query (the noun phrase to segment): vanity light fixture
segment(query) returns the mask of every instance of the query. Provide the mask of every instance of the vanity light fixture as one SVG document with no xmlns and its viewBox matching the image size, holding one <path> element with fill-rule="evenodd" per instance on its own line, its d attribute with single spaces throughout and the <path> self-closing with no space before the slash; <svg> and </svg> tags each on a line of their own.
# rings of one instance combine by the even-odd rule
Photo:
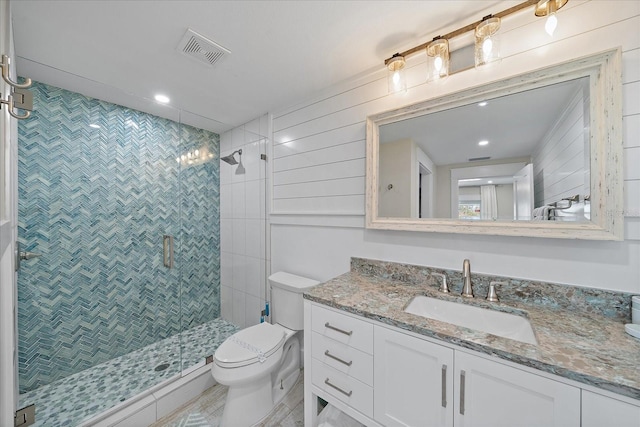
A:
<svg viewBox="0 0 640 427">
<path fill-rule="evenodd" d="M 428 72 L 427 81 L 432 81 L 447 77 L 449 73 L 449 61 L 450 57 L 449 52 L 449 45 L 448 40 L 438 36 L 426 47 Z"/>
<path fill-rule="evenodd" d="M 394 93 L 406 91 L 405 67 L 406 63 L 404 56 L 397 53 L 390 58 L 386 64 L 388 71 L 388 83 L 389 93 Z"/>
<path fill-rule="evenodd" d="M 476 67 L 496 60 L 500 58 L 498 46 L 497 32 L 500 27 L 500 20 L 505 17 L 529 7 L 542 3 L 553 2 L 565 4 L 567 0 L 528 0 L 494 14 L 487 16 L 481 20 L 472 23 L 446 34 L 439 36 L 432 40 L 414 47 L 403 52 L 397 53 L 383 62 L 389 71 L 389 93 L 407 90 L 404 73 L 405 61 L 408 56 L 427 50 L 428 60 L 432 62 L 433 69 L 429 69 L 427 81 L 434 80 L 434 69 L 441 70 L 436 75 L 440 78 L 447 76 L 450 72 L 449 65 L 449 40 L 475 30 L 476 36 L 481 36 L 480 47 L 480 57 L 478 57 L 478 49 L 476 44 Z M 446 55 L 438 55 L 438 50 L 442 49 L 446 45 Z M 433 48 L 431 53 L 429 47 Z"/>
<path fill-rule="evenodd" d="M 545 24 L 545 31 L 552 37 L 557 26 L 558 20 L 557 22 L 556 12 L 566 4 L 569 0 L 540 0 L 537 4 L 535 10 L 535 15 L 539 17 L 547 16 L 547 20 Z"/>
<path fill-rule="evenodd" d="M 478 67 L 494 62 L 500 59 L 499 39 L 498 34 L 501 24 L 501 19 L 488 14 L 475 29 L 475 66 Z"/>
</svg>

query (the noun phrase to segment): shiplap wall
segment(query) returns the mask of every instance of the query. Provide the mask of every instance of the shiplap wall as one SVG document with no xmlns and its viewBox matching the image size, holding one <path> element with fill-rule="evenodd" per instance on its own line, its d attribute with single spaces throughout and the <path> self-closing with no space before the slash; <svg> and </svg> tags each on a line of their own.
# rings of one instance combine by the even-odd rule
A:
<svg viewBox="0 0 640 427">
<path fill-rule="evenodd" d="M 534 172 L 535 203 L 536 207 L 556 202 L 564 198 L 579 195 L 581 199 L 589 193 L 589 134 L 584 130 L 588 128 L 589 119 L 585 116 L 584 97 L 581 89 L 571 100 L 553 128 L 543 139 L 532 156 Z"/>
<path fill-rule="evenodd" d="M 421 55 L 409 59 L 407 74 L 409 91 L 402 95 L 388 95 L 385 70 L 377 71 L 330 88 L 314 98 L 274 113 L 273 126 L 273 193 L 271 219 L 272 271 L 283 270 L 319 279 L 327 279 L 348 270 L 351 255 L 446 268 L 461 268 L 463 258 L 469 258 L 476 272 L 627 291 L 640 293 L 640 95 L 640 1 L 577 1 L 568 3 L 559 15 L 560 23 L 553 38 L 544 33 L 544 21 L 526 11 L 505 19 L 502 28 L 502 63 L 482 69 L 465 71 L 451 76 L 442 82 L 427 84 L 423 82 L 426 66 Z M 617 47 L 623 50 L 623 83 L 625 210 L 625 242 L 598 242 L 569 240 L 399 232 L 364 229 L 365 189 L 365 118 L 369 115 L 587 55 Z M 454 28 L 433 29 L 435 35 Z"/>
</svg>

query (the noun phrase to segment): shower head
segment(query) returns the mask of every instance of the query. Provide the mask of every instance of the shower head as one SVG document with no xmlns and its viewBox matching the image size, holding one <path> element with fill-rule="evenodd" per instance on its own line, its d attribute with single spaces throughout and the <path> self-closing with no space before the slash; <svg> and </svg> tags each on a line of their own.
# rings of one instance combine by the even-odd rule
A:
<svg viewBox="0 0 640 427">
<path fill-rule="evenodd" d="M 239 163 L 238 162 L 235 158 L 234 156 L 237 152 L 241 157 L 242 153 L 242 149 L 238 149 L 240 150 L 235 151 L 229 155 L 220 158 L 220 159 L 225 162 L 231 165 L 235 165 Z"/>
</svg>

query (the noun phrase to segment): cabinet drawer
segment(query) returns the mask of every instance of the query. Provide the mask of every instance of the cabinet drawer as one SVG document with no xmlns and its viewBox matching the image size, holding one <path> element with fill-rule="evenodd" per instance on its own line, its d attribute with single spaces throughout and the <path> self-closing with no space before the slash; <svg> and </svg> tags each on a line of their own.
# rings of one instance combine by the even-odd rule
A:
<svg viewBox="0 0 640 427">
<path fill-rule="evenodd" d="M 369 323 L 337 312 L 314 305 L 312 307 L 312 330 L 318 333 L 355 348 L 369 354 L 373 354 L 373 325 Z"/>
<path fill-rule="evenodd" d="M 365 384 L 336 370 L 316 359 L 312 359 L 312 384 L 335 398 L 345 403 L 356 410 L 369 417 L 373 417 L 373 389 Z"/>
<path fill-rule="evenodd" d="M 312 357 L 337 370 L 343 373 L 359 380 L 366 384 L 373 386 L 373 356 L 356 349 L 315 332 L 313 332 L 312 339 Z"/>
</svg>

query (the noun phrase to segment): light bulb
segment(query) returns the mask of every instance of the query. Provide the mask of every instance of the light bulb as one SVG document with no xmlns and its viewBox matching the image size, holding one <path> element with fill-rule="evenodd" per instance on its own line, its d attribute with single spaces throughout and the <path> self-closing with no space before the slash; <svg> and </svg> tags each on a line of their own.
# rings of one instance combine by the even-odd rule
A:
<svg viewBox="0 0 640 427">
<path fill-rule="evenodd" d="M 439 75 L 443 65 L 443 59 L 439 56 L 437 56 L 434 60 L 434 66 Z"/>
<path fill-rule="evenodd" d="M 393 82 L 395 86 L 399 86 L 398 85 L 400 81 L 400 73 L 399 71 L 395 71 L 393 75 Z"/>
<path fill-rule="evenodd" d="M 545 31 L 552 37 L 557 26 L 558 21 L 555 13 L 551 13 L 548 17 L 545 24 Z"/>
<path fill-rule="evenodd" d="M 197 157 L 199 155 L 199 151 L 197 148 L 194 152 L 195 156 Z"/>
<path fill-rule="evenodd" d="M 482 49 L 485 56 L 486 57 L 487 57 L 491 54 L 493 47 L 493 40 L 492 42 L 491 38 L 486 38 L 483 43 L 482 45 Z"/>
</svg>

